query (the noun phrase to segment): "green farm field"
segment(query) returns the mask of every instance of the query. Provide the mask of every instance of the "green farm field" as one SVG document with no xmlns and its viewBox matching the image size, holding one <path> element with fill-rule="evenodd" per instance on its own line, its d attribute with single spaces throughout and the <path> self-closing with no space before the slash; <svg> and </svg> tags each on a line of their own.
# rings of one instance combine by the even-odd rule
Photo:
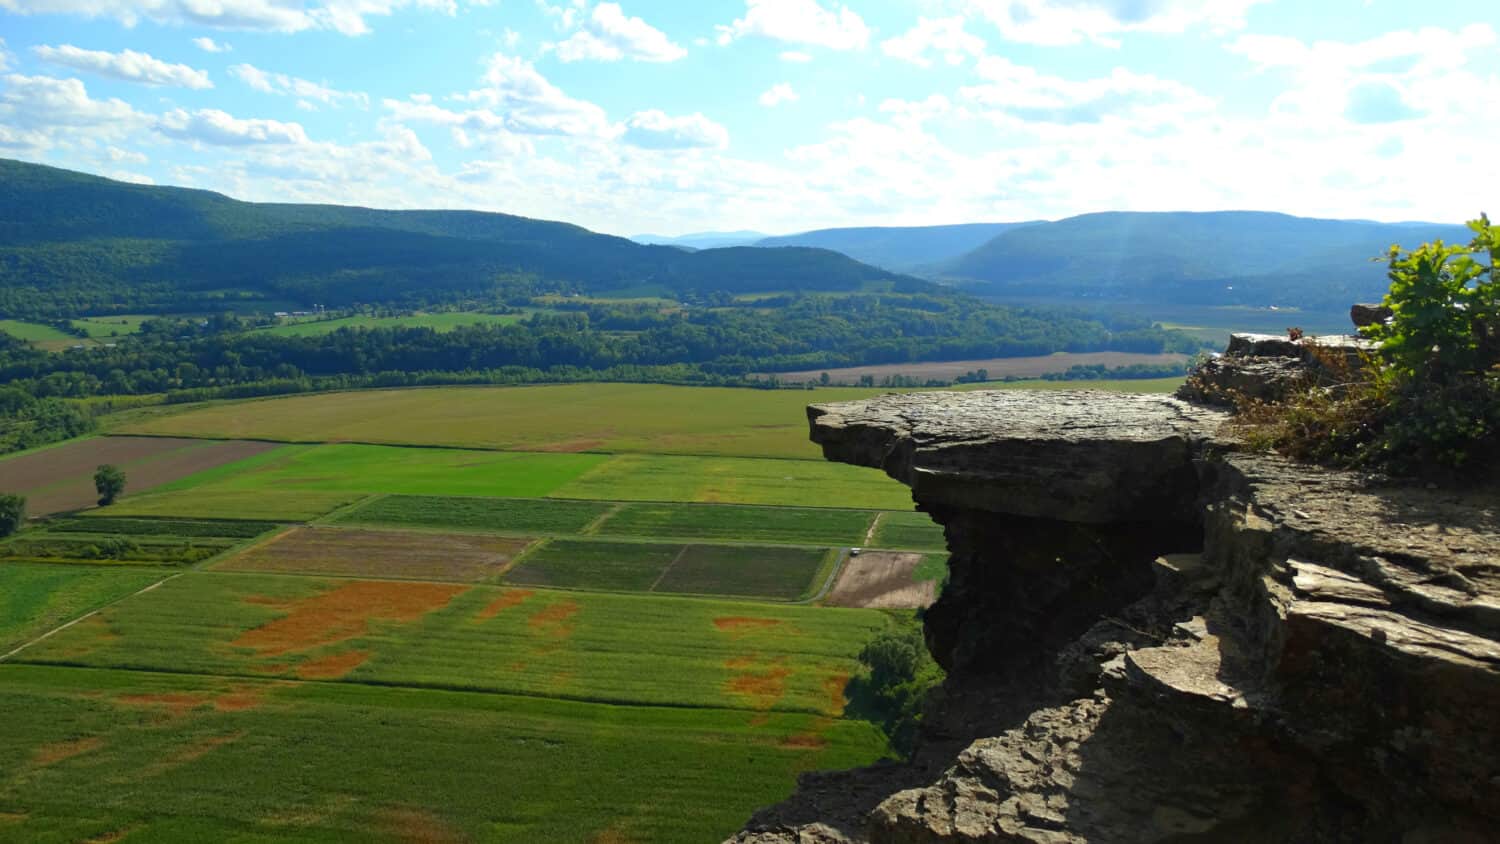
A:
<svg viewBox="0 0 1500 844">
<path fill-rule="evenodd" d="M 675 537 L 731 541 L 751 541 L 824 546 L 848 546 L 861 544 L 876 514 L 868 511 L 779 507 L 757 507 L 691 504 L 626 504 L 599 524 L 596 532 L 602 535 L 646 537 L 667 539 Z"/>
<path fill-rule="evenodd" d="M 854 655 L 889 620 L 879 612 L 631 594 L 566 592 L 445 583 L 346 580 L 259 574 L 190 572 L 112 606 L 20 652 L 13 661 L 268 678 L 313 679 L 522 694 L 598 702 L 798 712 L 834 717 L 843 710 L 842 685 L 859 667 Z"/>
<path fill-rule="evenodd" d="M 341 524 L 390 526 L 529 534 L 578 534 L 611 509 L 612 505 L 606 502 L 398 495 L 388 495 L 372 499 L 338 515 L 330 521 Z"/>
<path fill-rule="evenodd" d="M 143 322 L 153 317 L 146 315 L 117 315 L 105 317 L 84 317 L 71 320 L 73 326 L 85 332 L 93 339 L 103 341 L 138 333 Z"/>
<path fill-rule="evenodd" d="M 927 514 L 913 511 L 883 513 L 868 544 L 872 547 L 883 548 L 921 550 L 946 550 L 946 542 L 942 526 L 935 523 Z"/>
<path fill-rule="evenodd" d="M 442 312 L 438 313 L 421 313 L 408 316 L 386 317 L 355 316 L 324 320 L 291 321 L 257 331 L 274 336 L 296 337 L 317 336 L 328 334 L 343 328 L 431 328 L 440 332 L 451 331 L 461 326 L 481 324 L 492 325 L 508 325 L 521 321 L 522 314 L 495 314 L 475 312 Z"/>
<path fill-rule="evenodd" d="M 284 446 L 230 465 L 209 469 L 157 488 L 147 496 L 128 497 L 112 508 L 119 515 L 224 518 L 309 519 L 373 494 L 583 499 L 602 501 L 673 501 L 822 507 L 834 503 L 846 508 L 905 509 L 911 505 L 906 488 L 875 470 L 821 461 L 627 454 L 619 455 L 517 452 L 343 444 Z"/>
<path fill-rule="evenodd" d="M 612 383 L 512 387 L 451 387 L 352 391 L 216 403 L 187 407 L 159 407 L 123 416 L 112 432 L 197 437 L 263 439 L 290 442 L 347 442 L 529 451 L 632 453 L 821 459 L 820 449 L 807 441 L 806 404 L 866 398 L 891 391 L 887 388 L 821 388 L 814 390 L 771 390 Z M 1169 392 L 1181 384 L 1182 378 L 1144 380 L 1080 381 L 1029 381 L 965 385 L 963 389 L 1054 389 Z"/>
<path fill-rule="evenodd" d="M 717 709 L 612 706 L 502 695 L 401 689 L 348 683 L 292 683 L 143 672 L 0 665 L 0 755 L 11 774 L 0 781 L 0 840 L 38 842 L 100 841 L 235 842 L 307 841 L 682 842 L 718 841 L 732 834 L 754 809 L 782 798 L 799 770 L 865 765 L 885 753 L 884 738 L 867 723 L 793 713 L 755 713 Z"/>
<path fill-rule="evenodd" d="M 0 319 L 0 331 L 18 339 L 34 343 L 79 343 L 84 341 L 49 325 L 21 321 L 10 319 Z"/>
<path fill-rule="evenodd" d="M 163 578 L 163 573 L 136 569 L 121 569 L 90 566 L 64 566 L 7 562 L 0 565 L 0 654 L 100 606 L 131 594 Z"/>
<path fill-rule="evenodd" d="M 505 577 L 506 584 L 579 589 L 598 589 L 634 592 L 673 593 L 792 601 L 809 597 L 820 584 L 818 576 L 827 572 L 837 551 L 823 548 L 590 541 L 557 539 L 529 553 Z"/>
</svg>

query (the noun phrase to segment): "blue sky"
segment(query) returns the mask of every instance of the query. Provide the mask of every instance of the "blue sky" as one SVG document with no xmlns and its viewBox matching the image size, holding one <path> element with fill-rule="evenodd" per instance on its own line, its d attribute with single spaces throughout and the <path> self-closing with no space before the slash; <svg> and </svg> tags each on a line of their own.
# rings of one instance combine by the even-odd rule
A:
<svg viewBox="0 0 1500 844">
<path fill-rule="evenodd" d="M 1491 0 L 927 0 L 840 3 L 814 0 L 0 0 L 0 154 L 137 181 L 208 188 L 251 200 L 484 209 L 568 221 L 620 235 L 751 228 L 776 233 L 844 225 L 904 225 L 1053 218 L 1100 210 L 1276 210 L 1312 216 L 1457 221 L 1476 215 L 1500 193 L 1500 23 Z"/>
</svg>

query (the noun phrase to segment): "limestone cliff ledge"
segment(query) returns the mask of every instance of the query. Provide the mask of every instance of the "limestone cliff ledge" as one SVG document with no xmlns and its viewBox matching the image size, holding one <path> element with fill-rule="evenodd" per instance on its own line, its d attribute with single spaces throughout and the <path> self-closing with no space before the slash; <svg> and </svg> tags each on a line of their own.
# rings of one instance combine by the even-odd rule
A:
<svg viewBox="0 0 1500 844">
<path fill-rule="evenodd" d="M 1496 494 L 1385 486 L 1363 477 L 1237 451 L 1221 412 L 1166 397 L 1075 391 L 993 391 L 897 395 L 808 408 L 812 435 L 829 459 L 880 468 L 911 486 L 916 505 L 946 527 L 951 582 L 926 618 L 927 644 L 950 672 L 947 711 L 933 714 L 928 751 L 912 765 L 808 777 L 794 799 L 759 813 L 738 840 L 920 842 L 1376 841 L 1429 842 L 1500 840 L 1500 506 Z M 984 721 L 946 753 L 932 749 Z"/>
</svg>

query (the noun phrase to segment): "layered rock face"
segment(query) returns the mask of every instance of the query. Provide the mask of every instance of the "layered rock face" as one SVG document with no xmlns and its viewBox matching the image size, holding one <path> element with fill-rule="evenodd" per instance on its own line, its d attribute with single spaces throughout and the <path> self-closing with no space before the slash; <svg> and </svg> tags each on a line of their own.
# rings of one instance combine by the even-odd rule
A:
<svg viewBox="0 0 1500 844">
<path fill-rule="evenodd" d="M 1079 392 L 1006 391 L 901 395 L 808 408 L 813 437 L 830 459 L 877 467 L 911 486 L 916 504 L 945 526 L 951 553 L 951 582 L 925 619 L 929 648 L 950 673 L 945 706 L 931 718 L 927 743 L 912 764 L 808 777 L 794 800 L 758 814 L 740 841 L 1042 842 L 1258 841 L 1269 842 L 1455 842 L 1500 840 L 1500 501 L 1494 493 L 1384 487 L 1369 479 L 1238 451 L 1221 412 L 1168 397 Z"/>
</svg>

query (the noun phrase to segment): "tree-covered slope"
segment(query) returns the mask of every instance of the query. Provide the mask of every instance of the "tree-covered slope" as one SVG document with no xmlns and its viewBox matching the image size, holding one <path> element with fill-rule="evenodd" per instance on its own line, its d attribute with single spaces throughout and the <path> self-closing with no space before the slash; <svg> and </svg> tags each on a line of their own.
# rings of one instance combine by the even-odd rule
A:
<svg viewBox="0 0 1500 844">
<path fill-rule="evenodd" d="M 1370 260 L 1383 255 L 1392 243 L 1415 243 L 1438 239 L 1455 240 L 1465 237 L 1464 227 L 1423 223 L 1386 224 L 1364 221 L 1310 219 L 1263 212 L 1161 213 L 1110 212 L 1080 216 L 1004 232 L 944 267 L 943 276 L 970 283 L 975 292 L 1029 298 L 1078 298 L 1213 305 L 1295 306 L 1310 309 L 1342 309 L 1355 300 L 1378 299 L 1386 285 L 1384 264 Z"/>
<path fill-rule="evenodd" d="M 248 203 L 207 191 L 130 184 L 43 166 L 0 159 L 0 309 L 2 315 L 49 317 L 85 312 L 198 310 L 245 298 L 333 306 L 358 302 L 418 304 L 484 296 L 507 284 L 590 292 L 652 283 L 683 291 L 846 290 L 896 277 L 834 253 L 815 250 L 712 250 L 695 253 L 598 234 L 574 225 L 501 214 L 464 211 L 389 211 L 345 206 Z"/>
<path fill-rule="evenodd" d="M 961 256 L 1003 232 L 1033 223 L 974 223 L 968 224 L 915 227 L 868 227 L 823 229 L 793 235 L 769 237 L 760 240 L 754 245 L 762 247 L 801 246 L 834 250 L 862 262 L 898 272 L 911 272 Z"/>
</svg>

